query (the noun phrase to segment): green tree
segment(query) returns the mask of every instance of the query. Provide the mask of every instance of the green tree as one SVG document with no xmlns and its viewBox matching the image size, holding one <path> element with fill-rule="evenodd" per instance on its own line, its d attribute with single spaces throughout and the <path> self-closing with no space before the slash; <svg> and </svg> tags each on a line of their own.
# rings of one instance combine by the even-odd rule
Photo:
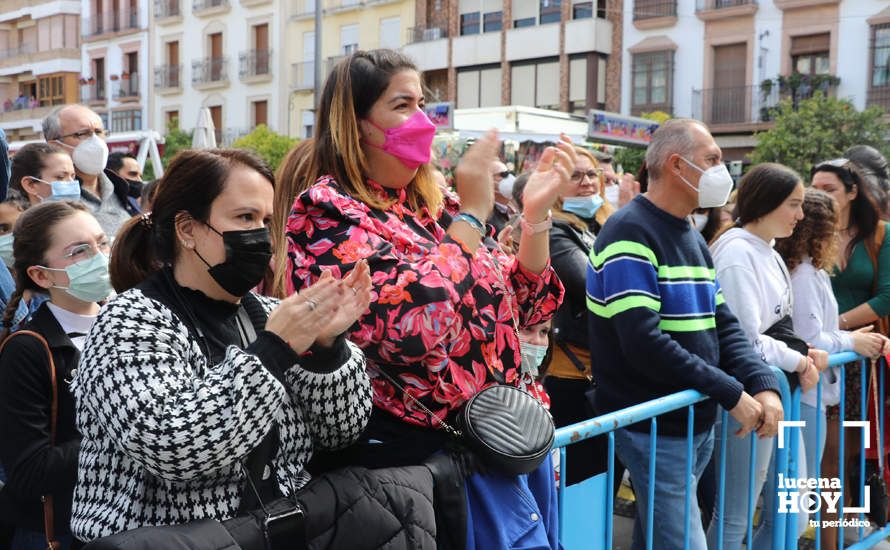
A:
<svg viewBox="0 0 890 550">
<path fill-rule="evenodd" d="M 164 153 L 161 159 L 164 167 L 169 166 L 170 162 L 176 155 L 180 151 L 191 147 L 192 139 L 192 132 L 187 132 L 179 128 L 178 118 L 172 118 L 167 125 L 167 132 L 165 136 Z M 152 164 L 146 161 L 143 177 L 144 181 L 150 181 L 156 178 Z"/>
<path fill-rule="evenodd" d="M 752 163 L 775 162 L 791 167 L 808 180 L 812 165 L 821 161 L 841 157 L 848 147 L 859 144 L 871 145 L 887 155 L 890 151 L 885 138 L 890 130 L 890 126 L 883 120 L 884 110 L 878 107 L 871 107 L 859 113 L 849 100 L 826 97 L 817 92 L 813 98 L 799 101 L 795 108 L 790 99 L 782 102 L 773 113 L 775 122 L 773 128 L 756 134 L 757 144 L 750 156 Z"/>
<path fill-rule="evenodd" d="M 263 158 L 275 171 L 289 150 L 297 143 L 297 139 L 282 135 L 270 130 L 266 125 L 259 125 L 250 133 L 240 138 L 234 142 L 232 146 L 236 148 L 243 148 L 252 150 Z"/>
</svg>

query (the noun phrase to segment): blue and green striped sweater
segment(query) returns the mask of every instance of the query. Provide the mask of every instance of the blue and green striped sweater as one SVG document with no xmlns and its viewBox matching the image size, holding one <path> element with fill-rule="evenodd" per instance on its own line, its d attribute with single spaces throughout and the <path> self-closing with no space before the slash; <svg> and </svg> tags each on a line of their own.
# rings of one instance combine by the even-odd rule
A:
<svg viewBox="0 0 890 550">
<path fill-rule="evenodd" d="M 737 320 L 723 300 L 709 251 L 703 237 L 686 222 L 660 209 L 642 195 L 611 217 L 598 235 L 588 263 L 587 296 L 593 375 L 596 382 L 595 406 L 599 415 L 682 390 L 694 389 L 714 398 L 695 406 L 694 428 L 697 434 L 708 429 L 714 424 L 717 403 L 729 410 L 735 406 L 743 389 L 753 395 L 765 390 L 777 391 L 777 381 L 769 369 L 755 353 Z M 659 417 L 658 431 L 666 435 L 686 435 L 687 413 L 686 408 Z M 649 431 L 649 421 L 629 427 L 639 431 Z"/>
</svg>

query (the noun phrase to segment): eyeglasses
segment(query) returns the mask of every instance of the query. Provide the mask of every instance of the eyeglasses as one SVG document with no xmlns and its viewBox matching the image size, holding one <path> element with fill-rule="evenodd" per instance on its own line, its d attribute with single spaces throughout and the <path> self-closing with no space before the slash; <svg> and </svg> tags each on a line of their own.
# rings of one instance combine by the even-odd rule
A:
<svg viewBox="0 0 890 550">
<path fill-rule="evenodd" d="M 498 176 L 502 178 L 503 179 L 513 174 L 508 170 L 504 170 L 506 171 L 496 172 L 492 175 L 494 176 Z"/>
<path fill-rule="evenodd" d="M 93 245 L 86 243 L 74 246 L 68 253 L 62 256 L 62 259 L 66 260 L 71 259 L 76 261 L 91 258 L 100 252 L 107 254 L 110 252 L 110 241 L 106 239 L 97 244 L 95 247 Z"/>
<path fill-rule="evenodd" d="M 103 129 L 86 129 L 76 132 L 65 135 L 60 136 L 58 139 L 64 139 L 69 137 L 73 137 L 80 141 L 87 139 L 94 134 L 101 138 L 107 138 L 110 134 L 110 132 Z"/>
<path fill-rule="evenodd" d="M 603 170 L 599 168 L 595 169 L 592 169 L 585 172 L 577 171 L 573 172 L 571 176 L 571 180 L 573 183 L 580 184 L 585 176 L 592 182 L 596 179 L 600 178 L 603 174 Z"/>
</svg>

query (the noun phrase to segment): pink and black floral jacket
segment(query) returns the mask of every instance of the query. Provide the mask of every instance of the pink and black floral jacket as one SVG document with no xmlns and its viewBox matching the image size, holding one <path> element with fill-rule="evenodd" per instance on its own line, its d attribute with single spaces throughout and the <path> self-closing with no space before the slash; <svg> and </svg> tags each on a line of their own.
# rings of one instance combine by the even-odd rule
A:
<svg viewBox="0 0 890 550">
<path fill-rule="evenodd" d="M 412 424 L 438 428 L 440 424 L 374 370 L 383 369 L 441 419 L 480 390 L 496 382 L 519 383 L 520 350 L 508 304 L 512 301 L 520 326 L 530 326 L 550 319 L 562 301 L 564 288 L 549 264 L 539 276 L 522 269 L 517 258 L 480 246 L 474 255 L 450 237 L 427 209 L 416 215 L 405 205 L 405 191 L 387 190 L 373 182 L 369 182 L 383 196 L 397 196 L 399 200 L 385 211 L 375 210 L 346 194 L 332 177 L 323 177 L 296 199 L 287 223 L 288 267 L 293 288 L 297 290 L 316 280 L 324 266 L 338 275 L 346 274 L 360 258 L 368 259 L 375 293 L 368 310 L 349 337 L 362 348 L 371 367 L 374 405 Z M 457 199 L 447 195 L 445 210 L 452 215 L 457 214 Z M 512 300 L 505 298 L 502 279 L 514 296 Z"/>
</svg>

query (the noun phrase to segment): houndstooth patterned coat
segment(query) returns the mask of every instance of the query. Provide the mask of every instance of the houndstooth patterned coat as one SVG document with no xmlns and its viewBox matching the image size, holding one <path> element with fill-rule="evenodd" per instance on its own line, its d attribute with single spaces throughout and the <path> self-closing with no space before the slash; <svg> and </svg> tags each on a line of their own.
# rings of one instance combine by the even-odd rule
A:
<svg viewBox="0 0 890 550">
<path fill-rule="evenodd" d="M 295 365 L 285 372 L 286 386 L 277 380 L 256 357 L 230 345 L 222 362 L 211 367 L 194 338 L 169 308 L 134 288 L 114 298 L 102 311 L 92 329 L 72 387 L 77 401 L 77 425 L 83 436 L 71 526 L 76 537 L 86 541 L 141 526 L 180 523 L 203 518 L 227 519 L 237 514 L 244 483 L 239 461 L 258 445 L 275 419 L 280 429 L 279 449 L 274 461 L 278 481 L 283 494 L 292 495 L 310 480 L 303 468 L 316 446 L 330 450 L 350 444 L 364 428 L 371 411 L 371 393 L 362 353 L 354 344 L 348 343 L 351 353 L 347 362 L 329 374 L 317 374 Z M 268 314 L 278 301 L 256 296 Z"/>
</svg>

